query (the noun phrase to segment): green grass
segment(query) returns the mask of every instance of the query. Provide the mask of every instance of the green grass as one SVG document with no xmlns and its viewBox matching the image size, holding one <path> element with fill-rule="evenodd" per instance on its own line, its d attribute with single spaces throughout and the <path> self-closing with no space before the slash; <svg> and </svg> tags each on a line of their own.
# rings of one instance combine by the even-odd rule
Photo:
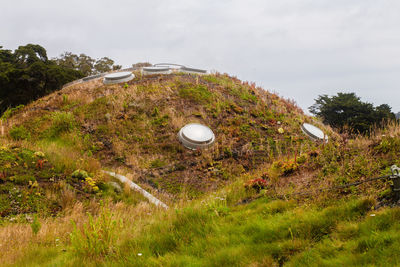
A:
<svg viewBox="0 0 400 267">
<path fill-rule="evenodd" d="M 192 204 L 164 215 L 160 214 L 158 220 L 151 220 L 151 223 L 141 222 L 131 225 L 124 224 L 126 233 L 140 227 L 138 232 L 129 238 L 115 232 L 113 238 L 118 238 L 120 242 L 110 241 L 113 245 L 105 248 L 103 242 L 87 253 L 82 248 L 79 253 L 68 252 L 71 258 L 65 262 L 65 258 L 58 255 L 64 264 L 89 261 L 110 266 L 118 265 L 141 266 L 247 266 L 251 264 L 257 266 L 270 265 L 305 266 L 363 266 L 367 264 L 382 265 L 397 265 L 400 260 L 399 246 L 400 242 L 400 227 L 397 222 L 400 218 L 400 208 L 389 208 L 376 212 L 371 210 L 375 202 L 367 199 L 361 200 L 340 201 L 324 208 L 313 205 L 307 207 L 291 201 L 272 200 L 262 198 L 245 205 L 228 205 L 225 200 L 219 198 L 206 201 L 202 205 Z M 91 222 L 92 228 L 86 232 L 87 236 L 75 233 L 72 242 L 72 248 L 76 247 L 76 242 L 88 242 L 87 238 L 93 238 L 94 233 L 101 230 L 100 224 L 105 226 L 117 223 L 110 217 L 100 215 L 99 219 Z M 53 259 L 48 258 L 48 264 L 56 264 Z M 33 259 L 28 256 L 20 264 Z M 97 241 L 89 244 L 95 247 Z M 46 267 L 46 262 L 41 259 L 42 264 Z M 98 248 L 100 252 L 92 253 Z M 374 218 L 369 214 L 375 214 Z"/>
<path fill-rule="evenodd" d="M 69 112 L 56 112 L 52 114 L 52 124 L 50 128 L 48 130 L 48 137 L 53 138 L 60 136 L 60 134 L 65 133 L 67 133 L 72 131 L 76 125 L 75 119 L 73 114 Z"/>
<path fill-rule="evenodd" d="M 25 140 L 30 138 L 30 134 L 24 126 L 14 126 L 16 127 L 11 128 L 9 132 L 10 135 L 13 140 Z"/>
<path fill-rule="evenodd" d="M 185 98 L 191 99 L 191 100 L 196 102 L 205 104 L 212 99 L 212 94 L 207 87 L 202 85 L 194 86 L 191 84 L 182 84 L 180 87 L 178 92 L 180 97 Z"/>
</svg>

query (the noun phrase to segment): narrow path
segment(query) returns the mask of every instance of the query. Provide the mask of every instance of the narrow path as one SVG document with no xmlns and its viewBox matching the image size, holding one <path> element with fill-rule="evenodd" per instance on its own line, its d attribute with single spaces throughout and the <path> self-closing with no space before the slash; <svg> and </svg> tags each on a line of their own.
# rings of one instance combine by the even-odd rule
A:
<svg viewBox="0 0 400 267">
<path fill-rule="evenodd" d="M 138 185 L 133 182 L 123 175 L 117 174 L 115 172 L 111 172 L 103 170 L 103 172 L 110 175 L 117 179 L 123 183 L 127 183 L 130 187 L 132 189 L 140 193 L 149 200 L 149 202 L 153 203 L 154 205 L 159 206 L 165 209 L 167 209 L 169 208 L 166 204 L 159 200 L 155 197 L 142 188 Z"/>
</svg>

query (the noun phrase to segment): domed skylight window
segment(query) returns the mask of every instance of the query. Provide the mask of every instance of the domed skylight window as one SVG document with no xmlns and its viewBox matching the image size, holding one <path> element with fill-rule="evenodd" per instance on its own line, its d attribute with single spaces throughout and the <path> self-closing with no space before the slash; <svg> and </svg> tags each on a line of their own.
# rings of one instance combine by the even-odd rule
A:
<svg viewBox="0 0 400 267">
<path fill-rule="evenodd" d="M 180 142 L 186 147 L 193 150 L 210 147 L 215 141 L 215 136 L 210 128 L 201 124 L 195 123 L 191 123 L 186 125 L 179 131 L 178 136 Z"/>
<path fill-rule="evenodd" d="M 130 72 L 118 72 L 114 73 L 111 73 L 104 76 L 103 84 L 113 84 L 125 82 L 132 80 L 134 77 L 134 75 Z"/>
<path fill-rule="evenodd" d="M 185 67 L 183 67 L 179 70 L 186 73 L 202 74 L 206 74 L 208 72 L 205 70 L 200 69 Z"/>
<path fill-rule="evenodd" d="M 154 66 L 152 67 L 143 67 L 142 69 L 142 73 L 145 75 L 164 74 L 170 74 L 171 72 L 171 71 L 170 67 L 166 66 Z"/>
<path fill-rule="evenodd" d="M 311 124 L 307 123 L 303 123 L 301 126 L 302 131 L 310 138 L 314 141 L 324 141 L 325 139 L 326 144 L 328 141 L 328 136 L 324 134 L 324 133 L 322 130 L 315 126 Z"/>
</svg>

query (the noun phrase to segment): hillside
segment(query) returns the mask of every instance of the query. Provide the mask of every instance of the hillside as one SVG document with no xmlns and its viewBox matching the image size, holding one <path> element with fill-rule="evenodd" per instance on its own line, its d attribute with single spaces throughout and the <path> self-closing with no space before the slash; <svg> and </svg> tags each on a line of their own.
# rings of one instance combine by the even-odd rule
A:
<svg viewBox="0 0 400 267">
<path fill-rule="evenodd" d="M 295 105 L 259 88 L 224 75 L 195 76 L 178 74 L 159 77 L 139 77 L 125 84 L 106 86 L 97 81 L 72 86 L 42 99 L 23 109 L 9 119 L 10 133 L 19 131 L 19 135 L 13 139 L 25 139 L 28 143 L 59 145 L 86 157 L 96 159 L 103 167 L 132 175 L 136 181 L 163 193 L 172 200 L 181 195 L 191 198 L 202 194 L 234 180 L 248 170 L 257 168 L 266 163 L 271 163 L 275 157 L 299 155 L 314 145 L 300 131 L 300 124 L 305 121 L 312 121 Z M 191 151 L 184 148 L 179 142 L 176 136 L 180 128 L 190 122 L 199 122 L 210 127 L 217 137 L 216 145 L 209 151 Z M 283 133 L 278 132 L 279 127 L 283 129 Z"/>
<path fill-rule="evenodd" d="M 387 181 L 381 180 L 336 190 L 324 191 L 319 190 L 390 173 L 390 165 L 400 164 L 400 128 L 395 123 L 368 137 L 359 136 L 351 139 L 340 135 L 305 114 L 294 103 L 253 85 L 224 74 L 198 75 L 178 74 L 143 76 L 136 72 L 136 78 L 124 84 L 104 85 L 98 80 L 72 85 L 45 97 L 25 107 L 10 111 L 3 118 L 5 133 L 1 139 L 0 172 L 6 171 L 1 184 L 2 217 L 0 231 L 0 239 L 8 242 L 9 252 L 0 252 L 2 264 L 86 266 L 90 264 L 146 266 L 298 266 L 387 264 L 396 265 L 400 260 L 397 247 L 400 241 L 399 229 L 395 223 L 400 213 Z M 177 133 L 186 123 L 197 122 L 209 126 L 216 135 L 216 143 L 210 149 L 193 151 L 185 148 L 178 142 Z M 121 193 L 110 185 L 111 179 L 100 170 L 109 170 L 125 175 L 173 208 L 165 212 L 149 204 L 139 195 L 124 188 Z M 313 123 L 329 135 L 329 143 L 316 143 L 305 136 L 299 126 L 305 122 Z M 5 204 L 17 198 L 7 193 L 15 186 L 27 196 L 10 208 Z M 20 216 L 38 214 L 42 227 L 35 235 L 32 221 Z M 264 182 L 257 187 L 257 179 Z"/>
</svg>

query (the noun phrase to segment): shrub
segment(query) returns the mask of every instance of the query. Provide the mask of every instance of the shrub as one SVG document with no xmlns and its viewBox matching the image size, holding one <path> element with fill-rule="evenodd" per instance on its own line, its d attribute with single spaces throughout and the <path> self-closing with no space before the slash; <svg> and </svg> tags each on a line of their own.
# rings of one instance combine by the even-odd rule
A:
<svg viewBox="0 0 400 267">
<path fill-rule="evenodd" d="M 17 140 L 25 140 L 30 138 L 30 134 L 24 126 L 14 126 L 14 127 L 10 129 L 9 133 L 12 139 Z"/>
<path fill-rule="evenodd" d="M 89 177 L 88 173 L 86 171 L 78 169 L 79 170 L 75 170 L 71 175 L 73 178 L 77 178 L 83 180 Z"/>
<path fill-rule="evenodd" d="M 49 137 L 56 137 L 60 135 L 61 133 L 68 132 L 72 131 L 75 126 L 75 120 L 73 114 L 69 112 L 55 112 L 52 117 L 52 124 L 49 130 Z"/>
<path fill-rule="evenodd" d="M 245 188 L 249 189 L 252 188 L 256 190 L 256 191 L 260 191 L 261 189 L 265 189 L 267 187 L 268 183 L 267 181 L 261 178 L 257 178 L 249 181 L 245 184 Z"/>
<path fill-rule="evenodd" d="M 18 106 L 11 108 L 7 109 L 1 116 L 0 119 L 2 120 L 6 120 L 12 116 L 14 114 L 20 110 L 25 106 L 23 105 L 18 105 Z"/>
</svg>

